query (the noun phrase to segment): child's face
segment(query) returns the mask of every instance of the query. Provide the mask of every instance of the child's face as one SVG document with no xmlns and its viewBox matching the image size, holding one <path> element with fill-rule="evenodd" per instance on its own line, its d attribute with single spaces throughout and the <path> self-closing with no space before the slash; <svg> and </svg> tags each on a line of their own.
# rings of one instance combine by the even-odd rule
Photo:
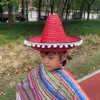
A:
<svg viewBox="0 0 100 100">
<path fill-rule="evenodd" d="M 61 68 L 62 64 L 61 66 L 62 61 L 66 59 L 66 58 L 63 53 L 63 56 L 61 52 L 60 53 L 52 52 L 40 52 L 40 59 L 41 63 L 45 66 L 47 70 L 52 71 L 50 70 Z"/>
</svg>

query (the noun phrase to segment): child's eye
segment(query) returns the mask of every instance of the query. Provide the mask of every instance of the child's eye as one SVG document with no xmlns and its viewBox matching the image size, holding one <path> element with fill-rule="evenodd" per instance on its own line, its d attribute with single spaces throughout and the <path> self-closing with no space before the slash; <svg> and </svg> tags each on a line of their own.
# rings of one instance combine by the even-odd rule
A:
<svg viewBox="0 0 100 100">
<path fill-rule="evenodd" d="M 40 57 L 45 57 L 43 55 Z"/>
<path fill-rule="evenodd" d="M 49 57 L 49 59 L 53 59 L 53 57 Z"/>
<path fill-rule="evenodd" d="M 41 57 L 44 57 L 44 55 L 41 55 Z"/>
</svg>

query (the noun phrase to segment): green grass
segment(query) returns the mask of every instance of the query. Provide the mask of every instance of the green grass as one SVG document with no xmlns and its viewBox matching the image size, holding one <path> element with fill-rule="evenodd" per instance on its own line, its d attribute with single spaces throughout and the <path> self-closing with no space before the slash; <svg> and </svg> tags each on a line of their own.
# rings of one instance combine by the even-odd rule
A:
<svg viewBox="0 0 100 100">
<path fill-rule="evenodd" d="M 64 22 L 64 26 L 66 33 L 68 33 L 70 35 L 76 35 L 74 36 L 84 35 L 95 34 L 100 35 L 100 20 L 90 20 L 89 22 L 82 20 L 74 20 L 70 21 L 66 21 Z"/>
<path fill-rule="evenodd" d="M 36 22 L 27 22 L 29 23 L 25 22 L 20 22 L 18 23 L 14 23 L 11 29 L 7 28 L 7 23 L 0 23 L 0 45 L 4 45 L 9 43 L 13 43 L 12 42 L 16 44 L 21 44 L 20 41 L 21 40 L 22 40 L 29 37 L 34 35 L 38 35 L 41 34 L 43 27 L 43 23 L 40 23 L 40 24 Z"/>
<path fill-rule="evenodd" d="M 65 31 L 67 35 L 80 36 L 84 39 L 85 39 L 85 43 L 82 45 L 76 48 L 74 52 L 77 55 L 74 55 L 73 60 L 69 62 L 70 67 L 71 66 L 69 69 L 74 76 L 75 74 L 76 79 L 80 78 L 98 69 L 100 69 L 100 55 L 99 51 L 100 47 L 100 20 L 91 20 L 87 23 L 86 21 L 80 20 L 72 20 L 70 21 L 64 21 L 63 24 Z M 26 38 L 37 35 L 41 35 L 43 29 L 44 23 L 44 22 L 39 23 L 35 22 L 19 22 L 17 23 L 13 23 L 13 25 L 11 29 L 7 28 L 7 23 L 0 23 L 0 50 L 2 51 L 6 46 L 10 49 L 12 50 L 11 52 L 13 52 L 13 50 L 15 46 L 17 47 L 19 44 L 22 45 L 23 45 L 23 40 Z M 24 66 L 25 67 L 29 65 L 27 62 L 24 62 L 23 61 L 23 66 L 18 68 L 19 69 L 14 68 L 14 65 L 11 69 L 11 71 L 8 67 L 7 72 L 7 74 L 5 70 L 5 74 L 3 77 L 4 81 L 3 79 L 2 84 L 0 84 L 0 93 L 3 92 L 2 96 L 1 94 L 0 96 L 0 100 L 15 100 L 15 93 L 16 91 L 15 86 L 8 85 L 11 83 L 16 82 L 18 82 L 25 78 L 26 73 L 23 73 Z M 23 58 L 24 61 L 27 60 L 29 60 L 30 65 L 33 65 L 31 58 L 27 58 L 31 56 L 26 56 L 27 59 Z M 15 72 L 16 70 L 20 70 L 22 73 L 20 74 L 16 74 L 15 76 Z M 17 52 L 15 49 L 16 52 L 13 53 L 15 53 L 19 55 L 21 54 Z M 10 75 L 8 77 L 7 75 L 10 71 Z M 35 61 L 36 64 L 40 62 L 36 61 Z M 94 48 L 95 46 L 96 48 L 96 49 Z M 9 54 L 8 57 L 10 57 Z M 91 37 L 94 36 L 96 37 Z M 24 49 L 23 47 L 22 50 Z M 17 57 L 19 56 L 14 56 Z M 29 52 L 31 52 L 30 50 Z"/>
<path fill-rule="evenodd" d="M 27 38 L 34 35 L 40 35 L 42 32 L 44 24 L 44 22 L 39 23 L 37 22 L 20 22 L 18 23 L 13 23 L 13 25 L 11 29 L 7 28 L 7 23 L 0 23 L 0 45 L 3 45 L 11 43 L 20 44 L 22 43 L 23 39 Z M 66 34 L 69 35 L 79 36 L 82 35 L 95 34 L 100 35 L 100 20 L 89 20 L 91 21 L 87 23 L 86 21 L 81 20 L 79 21 L 65 21 L 63 24 Z"/>
<path fill-rule="evenodd" d="M 3 93 L 1 97 L 0 95 L 0 100 L 15 100 L 16 98 L 16 93 L 15 95 L 16 91 L 16 88 L 14 87 L 6 87 L 4 91 L 3 90 L 4 95 Z"/>
<path fill-rule="evenodd" d="M 86 54 L 84 54 L 78 55 L 73 57 L 73 60 L 69 62 L 69 65 L 72 66 L 68 69 L 71 71 L 71 74 L 72 72 L 74 76 L 75 74 L 75 78 L 78 79 L 84 77 L 84 76 L 89 74 L 95 71 L 96 70 L 100 69 L 100 53 L 99 49 L 95 50 L 92 51 L 88 50 L 91 51 Z"/>
<path fill-rule="evenodd" d="M 20 75 L 14 75 L 14 73 L 10 73 L 12 74 L 9 76 L 7 76 L 3 75 L 5 76 L 2 75 L 3 80 L 1 81 L 0 82 L 0 100 L 16 100 L 16 83 L 15 82 L 19 83 L 21 79 L 22 80 L 26 77 L 26 73 L 24 73 Z M 8 69 L 7 69 L 8 71 L 10 70 Z M 5 72 L 4 74 L 6 74 Z M 2 94 L 1 95 L 1 93 L 2 93 Z"/>
</svg>

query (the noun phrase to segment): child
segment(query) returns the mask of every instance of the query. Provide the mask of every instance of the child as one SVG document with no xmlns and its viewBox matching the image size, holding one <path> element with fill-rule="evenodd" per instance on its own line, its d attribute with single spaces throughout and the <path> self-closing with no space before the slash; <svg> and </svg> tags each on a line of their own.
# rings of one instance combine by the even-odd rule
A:
<svg viewBox="0 0 100 100">
<path fill-rule="evenodd" d="M 36 50 L 40 51 L 40 59 L 41 63 L 37 68 L 32 70 L 27 77 L 26 80 L 22 81 L 17 86 L 16 100 L 89 100 L 89 99 L 85 93 L 83 92 L 81 88 L 73 78 L 69 72 L 64 68 L 64 66 L 66 63 L 66 59 L 68 59 L 67 49 L 68 50 L 69 50 L 81 44 L 82 44 L 82 40 L 80 38 L 76 37 L 66 36 L 64 31 L 60 20 L 58 16 L 53 14 L 47 18 L 44 29 L 41 36 L 36 36 L 29 38 L 24 41 L 24 44 L 31 47 Z"/>
</svg>

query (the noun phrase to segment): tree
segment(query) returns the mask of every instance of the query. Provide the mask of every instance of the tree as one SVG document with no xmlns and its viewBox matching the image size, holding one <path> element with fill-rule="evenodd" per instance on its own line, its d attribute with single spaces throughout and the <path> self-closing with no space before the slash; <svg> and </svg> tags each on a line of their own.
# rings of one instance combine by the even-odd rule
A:
<svg viewBox="0 0 100 100">
<path fill-rule="evenodd" d="M 53 12 L 54 8 L 54 0 L 50 0 L 50 4 L 51 10 L 51 14 L 53 14 L 54 10 Z"/>
<path fill-rule="evenodd" d="M 1 23 L 3 21 L 3 17 L 2 19 L 3 15 L 2 16 L 3 13 L 3 8 L 7 8 L 5 7 L 7 6 L 9 2 L 8 1 L 0 0 L 0 13 Z"/>
<path fill-rule="evenodd" d="M 69 0 L 65 0 L 64 3 L 64 5 L 62 11 L 62 16 L 63 18 L 64 11 L 66 7 L 66 5 L 68 1 Z"/>
<path fill-rule="evenodd" d="M 84 0 L 81 0 L 80 9 L 80 16 L 82 19 L 83 12 L 85 7 L 85 3 Z"/>
<path fill-rule="evenodd" d="M 59 18 L 62 20 L 63 18 L 62 14 L 64 5 L 64 0 L 60 0 L 59 2 L 58 13 Z"/>
<path fill-rule="evenodd" d="M 96 1 L 94 0 L 85 0 L 87 5 L 87 21 L 89 21 L 89 17 L 91 9 L 92 4 Z"/>
<path fill-rule="evenodd" d="M 0 6 L 0 18 L 2 23 L 2 16 L 3 10 L 2 5 L 1 3 Z M 0 3 L 3 1 L 1 0 L 0 0 Z"/>
<path fill-rule="evenodd" d="M 26 21 L 28 21 L 28 0 L 26 0 Z"/>
<path fill-rule="evenodd" d="M 25 9 L 24 11 L 25 7 L 24 3 L 25 5 L 25 0 L 22 0 L 21 3 L 22 6 L 21 7 L 22 18 L 24 19 L 24 15 L 25 15 L 24 13 Z"/>
<path fill-rule="evenodd" d="M 71 0 L 68 0 L 67 2 L 66 13 L 66 19 L 68 19 L 69 11 L 70 8 L 72 3 Z"/>
<path fill-rule="evenodd" d="M 97 13 L 99 19 L 100 17 L 100 0 L 96 0 L 92 6 L 91 8 L 93 11 Z"/>
<path fill-rule="evenodd" d="M 30 10 L 29 8 L 31 19 L 32 17 L 32 12 L 33 8 L 32 10 L 33 4 L 33 0 L 29 0 L 29 6 Z"/>
<path fill-rule="evenodd" d="M 41 10 L 42 0 L 39 0 L 38 5 L 38 22 L 40 22 L 41 18 Z"/>
<path fill-rule="evenodd" d="M 11 28 L 13 20 L 13 15 L 15 14 L 12 13 L 13 9 L 13 4 L 17 3 L 16 0 L 7 0 L 6 4 L 8 4 L 8 28 Z"/>
<path fill-rule="evenodd" d="M 13 21 L 12 18 L 12 9 L 13 5 L 12 7 L 12 1 L 10 0 L 8 0 L 8 28 L 11 28 L 12 22 Z"/>
<path fill-rule="evenodd" d="M 49 11 L 50 3 L 49 1 L 51 0 L 46 0 L 46 9 L 45 16 L 48 16 L 49 15 Z"/>
</svg>

